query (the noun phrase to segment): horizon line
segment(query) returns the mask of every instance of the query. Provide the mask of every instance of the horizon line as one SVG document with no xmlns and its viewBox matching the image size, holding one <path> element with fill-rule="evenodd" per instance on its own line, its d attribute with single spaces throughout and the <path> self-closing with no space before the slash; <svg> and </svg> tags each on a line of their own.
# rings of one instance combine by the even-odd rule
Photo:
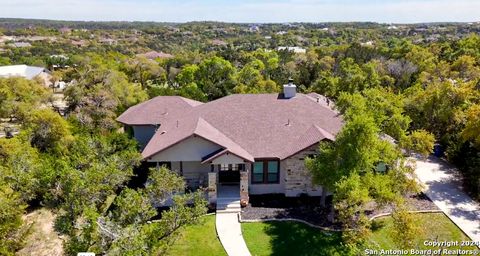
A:
<svg viewBox="0 0 480 256">
<path fill-rule="evenodd" d="M 67 22 L 89 22 L 106 23 L 110 22 L 127 23 L 164 23 L 183 24 L 199 22 L 200 23 L 215 23 L 238 24 L 296 24 L 294 23 L 303 24 L 312 24 L 331 23 L 329 24 L 337 23 L 341 24 L 356 23 L 364 23 L 385 24 L 404 25 L 427 24 L 461 24 L 480 23 L 480 20 L 472 21 L 430 21 L 408 22 L 391 22 L 375 21 L 371 20 L 367 21 L 304 21 L 285 21 L 265 22 L 259 21 L 255 22 L 247 21 L 239 21 L 231 22 L 233 21 L 211 20 L 200 20 L 178 21 L 165 21 L 143 20 L 70 20 L 62 19 L 40 18 L 11 17 L 0 17 L 0 19 L 6 20 L 11 19 L 23 20 L 44 21 Z"/>
</svg>

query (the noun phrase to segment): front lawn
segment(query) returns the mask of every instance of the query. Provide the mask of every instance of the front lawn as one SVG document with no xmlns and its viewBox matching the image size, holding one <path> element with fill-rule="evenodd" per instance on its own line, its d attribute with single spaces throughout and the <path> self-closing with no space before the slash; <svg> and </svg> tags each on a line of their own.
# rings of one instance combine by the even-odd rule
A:
<svg viewBox="0 0 480 256">
<path fill-rule="evenodd" d="M 215 228 L 215 215 L 210 215 L 201 218 L 199 224 L 188 226 L 182 229 L 179 237 L 168 251 L 167 255 L 178 256 L 180 255 L 185 256 L 195 255 L 196 256 L 224 256 L 226 254 L 219 240 L 218 240 Z"/>
<path fill-rule="evenodd" d="M 242 223 L 242 232 L 248 248 L 253 256 L 282 255 L 347 255 L 346 250 L 340 246 L 341 241 L 341 237 L 339 233 L 330 233 L 324 232 L 301 223 L 291 221 L 283 222 L 276 222 L 252 223 Z"/>
<path fill-rule="evenodd" d="M 450 241 L 471 241 L 461 230 L 442 213 L 425 213 L 423 214 L 417 214 L 418 221 L 423 229 L 420 235 L 417 237 L 416 242 L 420 249 L 433 249 L 435 248 L 424 246 L 423 242 L 427 240 Z M 383 217 L 373 221 L 372 226 L 373 232 L 371 236 L 371 243 L 382 249 L 399 249 L 392 238 L 393 226 L 392 217 Z M 447 249 L 460 249 L 460 247 L 452 246 Z M 473 247 L 464 247 L 461 249 L 476 249 Z"/>
<path fill-rule="evenodd" d="M 320 230 L 301 223 L 288 221 L 287 222 L 242 223 L 242 231 L 248 247 L 252 255 L 260 256 L 277 255 L 348 255 L 348 250 L 341 246 L 341 233 L 333 232 L 324 232 Z M 428 248 L 422 244 L 426 240 L 451 241 L 462 241 L 469 240 L 458 227 L 457 227 L 442 213 L 427 213 L 423 214 L 417 214 L 419 223 L 423 229 L 422 234 L 415 240 L 420 249 Z M 370 241 L 372 249 L 399 249 L 392 238 L 393 234 L 393 225 L 391 217 L 384 217 L 374 221 L 372 226 L 373 230 Z M 440 249 L 440 247 L 427 247 L 430 249 Z M 474 247 L 464 247 L 461 249 L 474 249 Z M 457 249 L 458 247 L 451 246 L 447 249 Z"/>
</svg>

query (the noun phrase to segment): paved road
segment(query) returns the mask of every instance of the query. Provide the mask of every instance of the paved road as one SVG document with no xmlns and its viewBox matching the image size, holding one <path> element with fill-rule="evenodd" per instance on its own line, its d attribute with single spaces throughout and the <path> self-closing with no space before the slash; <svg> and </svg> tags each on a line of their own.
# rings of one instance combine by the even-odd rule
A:
<svg viewBox="0 0 480 256">
<path fill-rule="evenodd" d="M 427 160 L 416 159 L 416 174 L 418 178 L 425 186 L 424 192 L 468 237 L 474 241 L 480 241 L 480 204 L 473 200 L 462 190 L 461 181 L 458 171 L 453 167 L 447 163 L 435 157 L 431 157 Z"/>
</svg>

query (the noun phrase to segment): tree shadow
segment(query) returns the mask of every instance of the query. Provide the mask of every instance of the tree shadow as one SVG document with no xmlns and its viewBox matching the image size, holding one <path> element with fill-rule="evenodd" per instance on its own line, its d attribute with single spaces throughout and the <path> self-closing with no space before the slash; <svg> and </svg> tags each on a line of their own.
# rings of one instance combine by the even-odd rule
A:
<svg viewBox="0 0 480 256">
<path fill-rule="evenodd" d="M 272 249 L 272 255 L 335 255 L 348 255 L 349 249 L 342 245 L 341 234 L 340 232 L 327 232 L 314 228 L 308 226 L 302 223 L 293 222 L 287 221 L 289 222 L 271 222 L 265 227 L 265 231 L 271 238 L 270 244 Z"/>
</svg>

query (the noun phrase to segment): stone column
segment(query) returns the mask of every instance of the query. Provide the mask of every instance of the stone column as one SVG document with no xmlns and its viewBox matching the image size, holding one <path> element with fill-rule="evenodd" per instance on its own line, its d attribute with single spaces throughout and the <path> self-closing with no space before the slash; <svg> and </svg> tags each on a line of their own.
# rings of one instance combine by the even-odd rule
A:
<svg viewBox="0 0 480 256">
<path fill-rule="evenodd" d="M 216 204 L 217 202 L 217 173 L 213 172 L 209 172 L 211 173 L 208 173 L 208 200 L 210 204 Z"/>
<path fill-rule="evenodd" d="M 249 199 L 249 193 L 248 189 L 249 183 L 249 174 L 248 170 L 246 170 L 240 172 L 240 202 L 242 207 L 244 207 L 248 205 Z"/>
</svg>

